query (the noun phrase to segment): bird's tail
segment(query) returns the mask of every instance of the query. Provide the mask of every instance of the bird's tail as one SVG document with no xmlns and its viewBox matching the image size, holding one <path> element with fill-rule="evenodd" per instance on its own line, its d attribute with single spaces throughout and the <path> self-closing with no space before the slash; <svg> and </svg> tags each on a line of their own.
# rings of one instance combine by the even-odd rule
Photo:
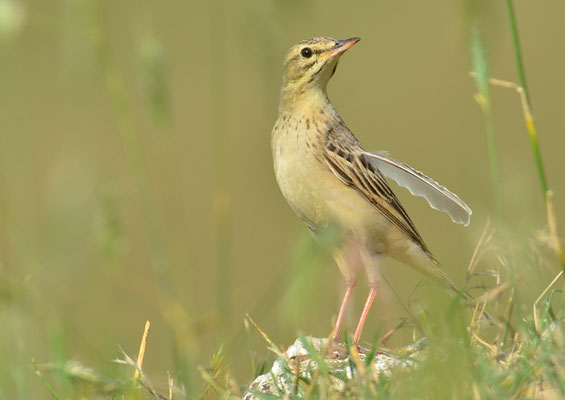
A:
<svg viewBox="0 0 565 400">
<path fill-rule="evenodd" d="M 419 271 L 431 281 L 439 286 L 443 288 L 456 297 L 460 297 L 469 308 L 474 309 L 477 307 L 478 301 L 466 291 L 457 285 L 443 270 L 437 260 L 414 242 L 411 251 L 397 252 L 395 258 L 407 265 Z M 480 307 L 480 323 L 487 323 L 490 325 L 502 326 L 503 324 L 496 318 L 482 307 Z"/>
<path fill-rule="evenodd" d="M 456 296 L 460 296 L 470 308 L 475 309 L 477 306 L 477 300 L 466 291 L 460 287 L 440 268 L 435 260 L 431 260 L 430 264 L 425 269 L 421 269 L 432 281 L 446 289 L 452 294 Z M 481 322 L 487 322 L 491 325 L 501 326 L 501 322 L 484 308 L 480 311 L 482 315 Z"/>
</svg>

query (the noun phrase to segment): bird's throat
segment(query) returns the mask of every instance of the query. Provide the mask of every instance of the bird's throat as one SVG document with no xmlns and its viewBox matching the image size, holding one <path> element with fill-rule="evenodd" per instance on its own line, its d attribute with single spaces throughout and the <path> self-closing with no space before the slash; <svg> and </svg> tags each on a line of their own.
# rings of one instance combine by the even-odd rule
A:
<svg viewBox="0 0 565 400">
<path fill-rule="evenodd" d="M 319 109 L 324 109 L 328 107 L 332 107 L 326 92 L 325 87 L 295 84 L 288 84 L 282 87 L 279 109 L 279 114 L 288 113 L 295 114 L 298 112 Z"/>
</svg>

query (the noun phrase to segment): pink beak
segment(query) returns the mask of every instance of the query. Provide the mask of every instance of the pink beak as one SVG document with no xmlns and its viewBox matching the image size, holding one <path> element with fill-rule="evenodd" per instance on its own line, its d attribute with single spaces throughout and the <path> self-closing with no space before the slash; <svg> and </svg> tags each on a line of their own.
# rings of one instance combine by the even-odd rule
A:
<svg viewBox="0 0 565 400">
<path fill-rule="evenodd" d="M 332 58 L 337 56 L 343 53 L 354 45 L 359 41 L 362 40 L 358 37 L 342 40 L 337 41 L 338 45 L 333 49 L 325 52 L 320 55 L 319 58 L 322 59 L 328 57 Z"/>
</svg>

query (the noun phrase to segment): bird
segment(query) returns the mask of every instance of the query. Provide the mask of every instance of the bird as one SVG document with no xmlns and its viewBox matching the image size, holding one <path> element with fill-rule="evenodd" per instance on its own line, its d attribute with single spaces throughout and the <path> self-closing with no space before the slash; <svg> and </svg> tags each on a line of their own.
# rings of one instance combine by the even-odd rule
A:
<svg viewBox="0 0 565 400">
<path fill-rule="evenodd" d="M 327 92 L 327 84 L 334 74 L 341 56 L 359 41 L 360 37 L 338 40 L 328 37 L 315 37 L 299 42 L 289 50 L 284 60 L 278 117 L 272 130 L 271 145 L 275 176 L 282 193 L 292 209 L 316 236 L 330 227 L 336 227 L 340 233 L 340 245 L 333 250 L 333 255 L 346 283 L 346 290 L 330 337 L 333 344 L 337 341 L 342 327 L 347 307 L 355 287 L 358 269 L 362 268 L 367 272 L 369 292 L 353 337 L 353 342 L 358 345 L 370 309 L 379 290 L 379 265 L 383 257 L 390 257 L 421 272 L 429 279 L 471 301 L 472 297 L 456 285 L 441 268 L 386 180 L 390 178 L 416 196 L 424 197 L 432 208 L 448 213 L 454 222 L 468 226 L 472 211 L 459 197 L 427 176 L 404 163 L 394 160 L 385 152 L 367 152 L 342 119 L 330 101 Z"/>
</svg>

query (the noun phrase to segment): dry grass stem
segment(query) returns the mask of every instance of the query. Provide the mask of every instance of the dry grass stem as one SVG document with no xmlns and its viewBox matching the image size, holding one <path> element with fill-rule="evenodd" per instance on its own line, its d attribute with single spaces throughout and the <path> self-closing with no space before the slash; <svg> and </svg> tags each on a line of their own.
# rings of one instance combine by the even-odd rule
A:
<svg viewBox="0 0 565 400">
<path fill-rule="evenodd" d="M 484 229 L 479 240 L 476 245 L 469 263 L 467 271 L 468 271 L 465 280 L 466 282 L 471 275 L 472 275 L 475 268 L 478 262 L 479 256 L 480 251 L 489 243 L 493 236 L 494 230 L 489 232 L 490 225 L 490 221 L 488 218 Z"/>
<path fill-rule="evenodd" d="M 557 221 L 556 221 L 554 205 L 553 200 L 553 190 L 548 190 L 546 194 L 546 204 L 548 225 L 550 233 L 551 246 L 556 253 L 559 259 L 561 266 L 565 269 L 565 256 L 562 243 L 560 238 L 558 234 Z"/>
<path fill-rule="evenodd" d="M 533 305 L 533 309 L 534 323 L 536 330 L 539 330 L 539 319 L 537 309 L 538 304 L 556 282 L 561 276 L 564 272 L 562 269 L 554 278 L 551 282 L 543 291 L 538 297 L 534 303 Z"/>
<path fill-rule="evenodd" d="M 490 78 L 489 83 L 495 86 L 513 89 L 519 94 L 524 118 L 528 132 L 533 143 L 537 144 L 537 130 L 534 121 L 534 119 L 528 99 L 527 94 L 523 87 L 513 82 L 511 82 L 494 78 Z M 546 208 L 548 224 L 550 231 L 552 246 L 558 257 L 561 266 L 565 271 L 565 253 L 559 234 L 558 236 L 557 224 L 555 216 L 553 201 L 553 191 L 546 189 L 544 193 L 546 204 Z M 470 74 L 474 77 L 476 74 L 472 71 Z M 545 177 L 541 180 L 545 183 Z"/>
<path fill-rule="evenodd" d="M 139 371 L 141 370 L 143 363 L 144 356 L 146 348 L 148 333 L 149 333 L 150 325 L 151 325 L 149 320 L 147 320 L 145 324 L 144 332 L 141 341 L 137 359 L 137 363 L 140 369 L 136 369 L 134 373 L 134 379 L 138 379 L 139 377 Z"/>
<path fill-rule="evenodd" d="M 483 303 L 485 304 L 491 301 L 496 298 L 504 291 L 511 286 L 509 282 L 505 282 L 491 289 L 482 295 L 474 299 L 475 304 L 476 303 Z"/>
<path fill-rule="evenodd" d="M 285 358 L 289 364 L 290 366 L 290 361 L 286 356 L 283 350 L 277 346 L 249 315 L 247 312 L 245 315 L 246 317 L 260 334 L 263 338 L 270 346 L 277 356 Z"/>
<path fill-rule="evenodd" d="M 383 335 L 378 341 L 379 342 L 381 346 L 385 346 L 388 340 L 394 333 L 398 331 L 406 325 L 407 321 L 407 319 L 402 319 L 402 321 Z M 414 341 L 416 340 L 414 336 Z"/>
<path fill-rule="evenodd" d="M 113 360 L 117 363 L 128 365 L 134 368 L 138 373 L 138 377 L 136 380 L 152 395 L 156 398 L 162 400 L 167 400 L 167 396 L 165 396 L 158 392 L 155 388 L 138 363 L 136 362 L 122 349 L 123 359 L 119 359 Z"/>
<path fill-rule="evenodd" d="M 173 400 L 173 394 L 174 382 L 174 378 L 168 372 L 168 400 Z"/>
</svg>

